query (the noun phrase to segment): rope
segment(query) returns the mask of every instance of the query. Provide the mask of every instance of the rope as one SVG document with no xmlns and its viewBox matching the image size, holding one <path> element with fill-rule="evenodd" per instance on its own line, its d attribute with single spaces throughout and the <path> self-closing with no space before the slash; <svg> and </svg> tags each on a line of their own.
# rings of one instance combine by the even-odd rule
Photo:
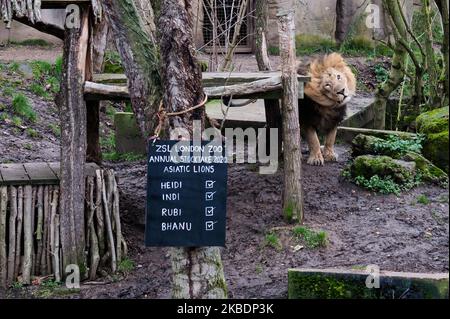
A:
<svg viewBox="0 0 450 319">
<path fill-rule="evenodd" d="M 163 105 L 163 102 L 161 101 L 159 109 L 157 115 L 159 122 L 155 130 L 154 135 L 149 139 L 154 139 L 154 140 L 158 139 L 166 118 L 167 117 L 175 116 L 179 116 L 193 111 L 201 107 L 205 106 L 208 100 L 208 96 L 205 92 L 204 94 L 204 98 L 202 102 L 194 106 L 189 108 L 182 111 L 174 112 L 166 112 Z"/>
</svg>

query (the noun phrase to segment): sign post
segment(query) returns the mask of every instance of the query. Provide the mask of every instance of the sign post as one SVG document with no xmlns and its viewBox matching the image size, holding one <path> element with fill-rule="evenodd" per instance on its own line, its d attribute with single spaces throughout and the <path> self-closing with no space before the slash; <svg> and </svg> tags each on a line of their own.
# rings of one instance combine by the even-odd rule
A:
<svg viewBox="0 0 450 319">
<path fill-rule="evenodd" d="M 210 142 L 196 143 L 192 141 L 182 141 L 152 140 L 149 145 L 145 242 L 147 246 L 166 246 L 189 247 L 216 246 L 225 246 L 226 208 L 227 178 L 227 161 L 225 147 L 221 144 Z"/>
</svg>

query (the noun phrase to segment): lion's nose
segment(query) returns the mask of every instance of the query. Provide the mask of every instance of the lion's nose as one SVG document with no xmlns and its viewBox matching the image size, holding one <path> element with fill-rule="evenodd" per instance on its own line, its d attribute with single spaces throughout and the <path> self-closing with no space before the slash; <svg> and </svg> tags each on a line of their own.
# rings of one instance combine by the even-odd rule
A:
<svg viewBox="0 0 450 319">
<path fill-rule="evenodd" d="M 345 96 L 345 89 L 342 89 L 342 90 L 337 93 Z"/>
</svg>

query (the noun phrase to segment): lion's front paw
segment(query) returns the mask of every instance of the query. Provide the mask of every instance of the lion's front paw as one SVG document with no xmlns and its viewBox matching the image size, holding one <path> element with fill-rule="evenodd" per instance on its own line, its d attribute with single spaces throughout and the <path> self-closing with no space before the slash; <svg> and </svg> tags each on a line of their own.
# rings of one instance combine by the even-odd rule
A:
<svg viewBox="0 0 450 319">
<path fill-rule="evenodd" d="M 324 159 L 321 153 L 322 152 L 319 152 L 315 154 L 310 154 L 310 155 L 307 161 L 307 164 L 315 166 L 319 166 L 324 165 Z"/>
<path fill-rule="evenodd" d="M 338 156 L 334 151 L 334 150 L 325 148 L 323 154 L 324 160 L 327 161 L 336 161 L 338 160 Z"/>
</svg>

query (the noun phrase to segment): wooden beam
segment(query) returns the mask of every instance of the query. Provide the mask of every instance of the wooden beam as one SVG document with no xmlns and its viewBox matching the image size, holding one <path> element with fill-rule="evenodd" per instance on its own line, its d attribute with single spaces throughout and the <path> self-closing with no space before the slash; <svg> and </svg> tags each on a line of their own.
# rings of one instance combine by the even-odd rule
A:
<svg viewBox="0 0 450 319">
<path fill-rule="evenodd" d="M 207 72 L 203 72 L 202 77 L 202 83 L 203 87 L 227 86 L 236 84 L 247 83 L 281 76 L 280 72 Z M 120 84 L 118 83 L 127 84 L 127 78 L 125 74 L 112 74 L 105 73 L 101 74 L 94 74 L 91 81 L 103 84 Z M 309 76 L 297 75 L 299 83 L 305 83 L 311 80 Z"/>
<path fill-rule="evenodd" d="M 282 95 L 281 84 L 281 78 L 276 76 L 251 82 L 247 82 L 239 84 L 212 87 L 204 86 L 204 92 L 209 95 L 209 99 L 220 99 L 224 96 L 233 96 L 234 99 L 249 99 L 253 98 L 264 99 L 280 99 Z M 88 81 L 86 81 L 84 86 L 85 100 L 122 100 L 129 99 L 129 92 L 128 87 L 121 85 L 116 85 L 104 84 Z M 303 86 L 304 82 L 300 81 L 299 85 Z M 95 75 L 93 78 L 96 79 Z"/>
<path fill-rule="evenodd" d="M 41 3 L 41 8 L 44 9 L 56 9 L 65 8 L 69 5 L 72 4 L 83 5 L 87 5 L 91 3 L 91 0 L 42 0 Z"/>
<path fill-rule="evenodd" d="M 13 19 L 19 22 L 35 29 L 39 31 L 56 37 L 62 40 L 64 39 L 64 29 L 57 25 L 49 23 L 45 23 L 41 21 L 37 21 L 33 24 L 27 17 L 23 17 L 19 18 L 18 17 L 14 17 Z"/>
</svg>

